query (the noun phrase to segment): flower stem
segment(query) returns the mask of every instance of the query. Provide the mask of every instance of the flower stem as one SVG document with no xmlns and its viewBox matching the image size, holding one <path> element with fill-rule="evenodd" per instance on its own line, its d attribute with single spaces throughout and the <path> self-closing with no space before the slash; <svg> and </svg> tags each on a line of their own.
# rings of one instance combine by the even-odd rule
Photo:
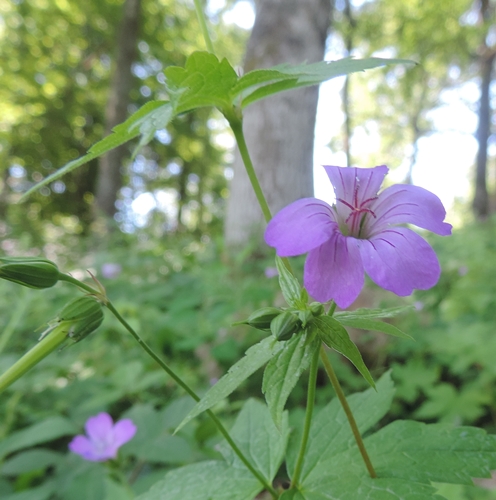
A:
<svg viewBox="0 0 496 500">
<path fill-rule="evenodd" d="M 337 378 L 323 346 L 321 346 L 320 352 L 320 356 L 323 362 L 325 370 L 338 397 L 346 415 L 357 444 L 361 455 L 371 478 L 376 478 L 377 476 L 367 452 L 354 417 L 340 384 Z"/>
<path fill-rule="evenodd" d="M 259 182 L 250 156 L 248 150 L 242 128 L 242 120 L 234 116 L 229 116 L 225 115 L 234 134 L 239 150 L 242 159 L 246 169 L 249 178 L 258 201 L 264 216 L 266 222 L 269 222 L 272 217 L 271 212 Z"/>
<path fill-rule="evenodd" d="M 298 488 L 301 473 L 310 431 L 315 399 L 316 384 L 318 368 L 319 349 L 317 348 L 314 353 L 310 367 L 307 397 L 307 402 L 304 426 L 300 447 L 292 480 L 291 487 Z"/>
<path fill-rule="evenodd" d="M 214 50 L 212 42 L 209 34 L 203 9 L 200 3 L 200 0 L 194 0 L 195 8 L 200 26 L 207 48 L 210 53 L 214 54 Z"/>
<path fill-rule="evenodd" d="M 162 360 L 127 322 L 120 314 L 108 299 L 106 305 L 109 310 L 134 338 L 145 352 L 181 387 L 196 401 L 200 401 L 200 397 L 195 393 L 193 389 Z M 254 467 L 245 456 L 233 440 L 227 430 L 216 416 L 211 410 L 207 410 L 206 412 L 235 453 L 253 475 L 274 498 L 278 498 L 276 491 Z M 95 290 L 76 279 L 61 273 L 60 279 L 71 283 L 91 293 L 97 293 Z"/>
</svg>

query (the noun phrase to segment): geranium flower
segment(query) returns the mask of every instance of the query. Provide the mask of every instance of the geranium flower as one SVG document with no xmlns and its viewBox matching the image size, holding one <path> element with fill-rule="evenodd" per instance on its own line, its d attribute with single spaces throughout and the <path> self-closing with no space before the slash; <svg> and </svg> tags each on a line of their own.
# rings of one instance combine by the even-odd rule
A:
<svg viewBox="0 0 496 500">
<path fill-rule="evenodd" d="M 111 416 L 107 413 L 102 412 L 95 416 L 88 419 L 85 425 L 85 429 L 87 436 L 81 435 L 76 435 L 69 444 L 70 451 L 80 455 L 85 459 L 91 461 L 107 461 L 105 460 L 116 458 L 117 454 L 118 448 L 133 438 L 137 430 L 135 424 L 129 419 L 124 419 L 119 421 L 114 425 Z"/>
<path fill-rule="evenodd" d="M 395 225 L 409 223 L 441 235 L 451 235 L 452 225 L 443 222 L 446 212 L 438 197 L 421 187 L 409 185 L 394 185 L 377 194 L 388 169 L 385 165 L 369 169 L 332 167 L 324 166 L 334 188 L 336 202 L 332 207 L 325 202 L 314 198 L 301 199 L 282 209 L 269 223 L 265 233 L 265 241 L 276 249 L 278 256 L 287 257 L 308 253 L 304 273 L 304 283 L 310 295 L 322 303 L 332 299 L 343 309 L 352 304 L 359 294 L 364 284 L 364 271 L 381 287 L 402 296 L 410 295 L 414 289 L 428 289 L 436 284 L 440 275 L 440 267 L 434 251 L 424 239 L 412 230 Z"/>
</svg>

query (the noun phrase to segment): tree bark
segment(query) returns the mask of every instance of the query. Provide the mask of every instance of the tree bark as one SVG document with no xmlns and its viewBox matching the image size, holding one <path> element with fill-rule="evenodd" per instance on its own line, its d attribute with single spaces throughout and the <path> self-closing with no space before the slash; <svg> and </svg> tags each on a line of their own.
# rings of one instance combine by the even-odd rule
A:
<svg viewBox="0 0 496 500">
<path fill-rule="evenodd" d="M 123 9 L 123 17 L 119 28 L 116 61 L 116 65 L 105 112 L 106 130 L 106 135 L 111 133 L 112 128 L 121 123 L 127 118 L 130 101 L 130 94 L 133 84 L 133 78 L 131 67 L 137 56 L 137 46 L 141 0 L 126 0 Z M 96 205 L 107 215 L 111 217 L 116 213 L 115 201 L 119 190 L 122 186 L 122 162 L 128 154 L 127 146 L 120 146 L 110 151 L 102 157 L 100 161 L 96 192 Z"/>
<path fill-rule="evenodd" d="M 278 94 L 253 104 L 246 109 L 244 117 L 244 132 L 253 163 L 269 205 L 273 213 L 299 198 L 311 196 L 313 192 L 313 146 L 318 87 L 313 87 Z M 331 16 L 331 0 L 258 0 L 257 5 L 257 16 L 247 47 L 244 66 L 245 71 L 268 67 L 285 62 L 295 64 L 322 60 Z M 225 223 L 226 245 L 236 247 L 246 244 L 253 235 L 260 235 L 263 224 L 263 217 L 242 162 L 237 151 L 233 166 L 234 176 L 231 184 Z"/>
</svg>

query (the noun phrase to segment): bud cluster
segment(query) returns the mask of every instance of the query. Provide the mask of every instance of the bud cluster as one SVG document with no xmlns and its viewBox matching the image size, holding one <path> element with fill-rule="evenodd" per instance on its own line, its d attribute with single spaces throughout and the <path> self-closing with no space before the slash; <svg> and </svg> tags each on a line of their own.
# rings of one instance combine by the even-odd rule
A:
<svg viewBox="0 0 496 500">
<path fill-rule="evenodd" d="M 277 340 L 282 341 L 288 340 L 296 333 L 302 332 L 315 317 L 325 314 L 325 310 L 322 304 L 317 302 L 313 302 L 304 309 L 300 310 L 292 308 L 285 310 L 273 307 L 264 307 L 254 312 L 244 321 L 234 324 L 246 324 L 263 331 L 270 331 Z"/>
</svg>

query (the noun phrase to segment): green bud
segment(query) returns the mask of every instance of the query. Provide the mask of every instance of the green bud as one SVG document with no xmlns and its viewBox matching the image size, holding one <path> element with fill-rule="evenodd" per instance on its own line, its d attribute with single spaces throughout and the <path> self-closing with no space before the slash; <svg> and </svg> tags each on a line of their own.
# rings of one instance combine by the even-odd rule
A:
<svg viewBox="0 0 496 500">
<path fill-rule="evenodd" d="M 0 277 L 27 287 L 38 289 L 42 289 L 51 287 L 57 283 L 59 278 L 59 272 L 56 264 L 48 260 L 40 258 L 27 257 L 25 258 L 0 258 Z"/>
<path fill-rule="evenodd" d="M 258 310 L 252 313 L 245 321 L 234 323 L 235 324 L 247 324 L 257 329 L 266 331 L 270 330 L 270 325 L 272 320 L 281 313 L 281 310 L 274 307 L 266 307 Z"/>
<path fill-rule="evenodd" d="M 309 310 L 301 310 L 299 311 L 298 312 L 298 316 L 301 322 L 303 327 L 306 327 L 308 323 L 312 320 L 313 316 L 312 312 Z"/>
<path fill-rule="evenodd" d="M 295 332 L 301 327 L 301 323 L 299 318 L 294 314 L 288 311 L 284 311 L 277 316 L 271 321 L 270 325 L 270 329 L 272 333 L 277 340 L 282 341 L 290 339 Z"/>
<path fill-rule="evenodd" d="M 58 317 L 58 322 L 67 327 L 68 337 L 72 338 L 75 342 L 78 342 L 86 337 L 100 326 L 104 318 L 102 304 L 93 297 L 89 296 L 84 296 L 69 302 L 60 313 Z"/>
<path fill-rule="evenodd" d="M 325 312 L 324 306 L 321 303 L 317 302 L 312 302 L 310 305 L 310 309 L 312 313 L 312 315 L 316 317 L 319 316 L 323 315 Z"/>
</svg>

